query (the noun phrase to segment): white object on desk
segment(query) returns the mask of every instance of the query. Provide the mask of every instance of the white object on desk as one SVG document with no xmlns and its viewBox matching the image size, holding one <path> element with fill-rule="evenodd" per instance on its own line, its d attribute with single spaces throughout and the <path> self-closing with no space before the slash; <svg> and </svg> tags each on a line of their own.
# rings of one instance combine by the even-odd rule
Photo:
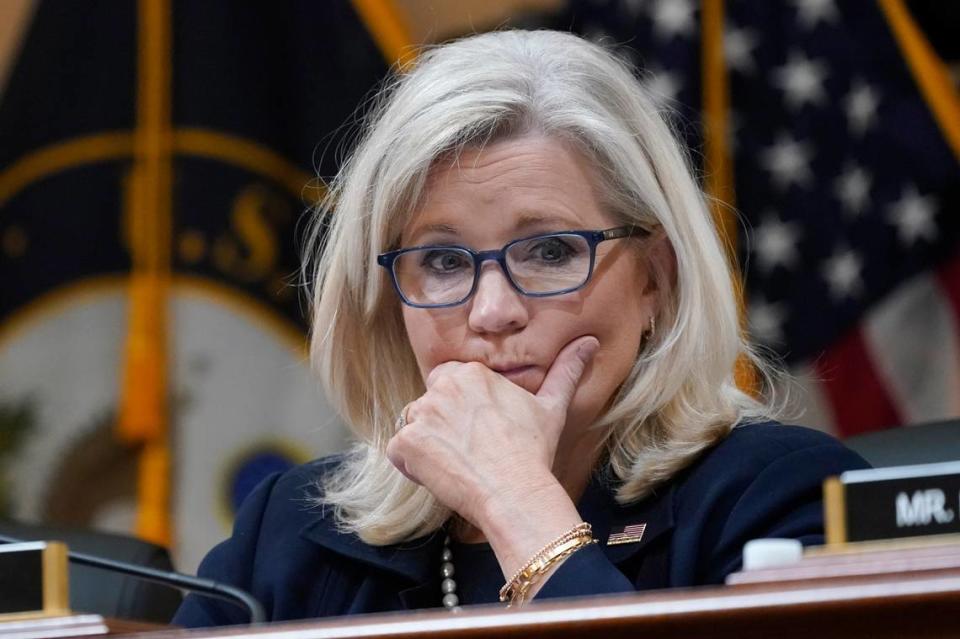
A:
<svg viewBox="0 0 960 639">
<path fill-rule="evenodd" d="M 743 571 L 782 566 L 799 562 L 803 556 L 803 547 L 799 540 L 791 539 L 756 539 L 745 543 L 743 550 Z"/>
</svg>

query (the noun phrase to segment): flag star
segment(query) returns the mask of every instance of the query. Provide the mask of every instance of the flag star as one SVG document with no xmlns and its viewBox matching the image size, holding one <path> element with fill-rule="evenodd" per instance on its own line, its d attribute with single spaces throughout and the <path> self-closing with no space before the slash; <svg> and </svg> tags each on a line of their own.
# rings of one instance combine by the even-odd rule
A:
<svg viewBox="0 0 960 639">
<path fill-rule="evenodd" d="M 835 23 L 839 20 L 839 13 L 833 1 L 834 0 L 794 0 L 793 4 L 796 8 L 798 12 L 798 21 L 804 28 L 809 29 L 817 26 L 820 22 Z"/>
<path fill-rule="evenodd" d="M 653 96 L 656 101 L 662 104 L 666 104 L 675 103 L 678 99 L 682 86 L 682 79 L 677 73 L 657 70 L 651 70 L 650 74 L 646 79 L 644 83 L 648 90 Z"/>
<path fill-rule="evenodd" d="M 783 303 L 769 303 L 756 297 L 750 302 L 748 310 L 748 318 L 751 334 L 759 341 L 767 344 L 780 343 L 784 342 L 783 326 L 787 315 L 786 308 Z"/>
<path fill-rule="evenodd" d="M 766 214 L 761 224 L 754 233 L 754 244 L 753 251 L 757 258 L 759 267 L 763 272 L 768 273 L 778 266 L 790 269 L 795 265 L 799 257 L 797 246 L 800 234 L 800 227 L 795 223 L 782 221 L 772 214 Z"/>
<path fill-rule="evenodd" d="M 921 239 L 934 243 L 937 237 L 937 229 L 934 219 L 937 207 L 937 202 L 933 196 L 921 196 L 914 185 L 910 185 L 905 189 L 901 198 L 888 207 L 888 218 L 897 228 L 898 237 L 902 244 L 908 247 L 915 245 Z"/>
<path fill-rule="evenodd" d="M 774 70 L 772 83 L 784 91 L 786 104 L 793 109 L 801 108 L 806 104 L 816 105 L 825 101 L 826 95 L 823 84 L 828 74 L 827 67 L 823 62 L 812 60 L 795 51 L 790 54 L 789 59 L 785 65 Z"/>
<path fill-rule="evenodd" d="M 877 121 L 877 110 L 879 103 L 879 97 L 873 88 L 861 80 L 856 80 L 850 91 L 844 98 L 844 107 L 850 130 L 860 136 Z"/>
<path fill-rule="evenodd" d="M 774 181 L 779 188 L 785 190 L 792 185 L 804 187 L 812 183 L 813 177 L 809 164 L 813 156 L 813 149 L 810 144 L 795 141 L 786 133 L 782 133 L 774 144 L 761 152 L 760 161 L 764 168 L 772 174 Z"/>
<path fill-rule="evenodd" d="M 835 180 L 835 194 L 843 205 L 845 211 L 855 217 L 862 213 L 868 201 L 869 194 L 872 184 L 872 176 L 860 167 L 849 164 L 841 175 Z"/>
<path fill-rule="evenodd" d="M 855 298 L 862 290 L 863 286 L 861 273 L 863 266 L 862 260 L 856 252 L 850 249 L 842 249 L 826 260 L 823 269 L 823 274 L 829 286 L 831 295 L 838 301 L 848 298 Z"/>
<path fill-rule="evenodd" d="M 743 28 L 729 28 L 724 35 L 724 52 L 728 68 L 742 74 L 752 73 L 756 67 L 753 52 L 759 44 L 759 38 L 753 31 Z"/>
<path fill-rule="evenodd" d="M 654 25 L 654 30 L 657 36 L 664 40 L 668 40 L 680 35 L 687 37 L 692 36 L 695 28 L 694 15 L 694 5 L 688 0 L 658 0 L 653 6 L 651 15 Z"/>
</svg>

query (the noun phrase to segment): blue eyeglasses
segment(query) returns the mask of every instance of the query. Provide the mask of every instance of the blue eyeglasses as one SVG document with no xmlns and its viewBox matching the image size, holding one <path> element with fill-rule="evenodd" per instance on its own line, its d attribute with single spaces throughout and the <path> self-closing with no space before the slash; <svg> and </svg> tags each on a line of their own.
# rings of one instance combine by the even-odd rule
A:
<svg viewBox="0 0 960 639">
<path fill-rule="evenodd" d="M 467 301 L 476 291 L 483 261 L 495 260 L 515 290 L 524 295 L 534 297 L 546 297 L 574 292 L 589 283 L 594 268 L 597 245 L 603 241 L 638 236 L 647 237 L 651 230 L 636 226 L 623 226 L 604 230 L 565 231 L 527 237 L 511 241 L 499 250 L 475 251 L 465 247 L 446 245 L 411 247 L 383 253 L 377 257 L 377 263 L 389 271 L 395 289 L 404 303 L 415 308 L 436 308 L 456 306 Z"/>
</svg>

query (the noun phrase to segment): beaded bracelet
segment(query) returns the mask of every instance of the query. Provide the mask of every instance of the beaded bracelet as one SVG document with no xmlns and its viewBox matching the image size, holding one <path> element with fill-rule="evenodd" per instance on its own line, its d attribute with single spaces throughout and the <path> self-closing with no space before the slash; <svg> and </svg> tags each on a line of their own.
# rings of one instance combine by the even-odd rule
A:
<svg viewBox="0 0 960 639">
<path fill-rule="evenodd" d="M 509 601 L 508 607 L 522 605 L 530 588 L 547 572 L 554 566 L 581 548 L 597 542 L 592 537 L 592 528 L 589 523 L 581 522 L 571 530 L 552 541 L 542 548 L 507 581 L 500 591 L 499 596 L 501 602 Z"/>
</svg>

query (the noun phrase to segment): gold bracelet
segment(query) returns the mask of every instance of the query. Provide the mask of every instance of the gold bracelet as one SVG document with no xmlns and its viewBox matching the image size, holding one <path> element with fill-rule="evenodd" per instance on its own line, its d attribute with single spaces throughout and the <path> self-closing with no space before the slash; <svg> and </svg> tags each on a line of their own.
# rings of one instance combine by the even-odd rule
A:
<svg viewBox="0 0 960 639">
<path fill-rule="evenodd" d="M 507 582 L 507 585 L 517 580 L 524 571 L 540 557 L 551 550 L 554 547 L 570 539 L 585 535 L 590 536 L 592 529 L 590 524 L 582 522 L 568 532 L 553 540 L 536 552 L 531 559 L 518 570 Z"/>
<path fill-rule="evenodd" d="M 549 543 L 541 549 L 508 580 L 501 589 L 499 594 L 501 603 L 509 600 L 508 607 L 515 605 L 520 605 L 525 601 L 527 592 L 540 578 L 554 566 L 581 548 L 597 542 L 592 537 L 592 528 L 589 523 L 581 522 L 571 530 Z"/>
<path fill-rule="evenodd" d="M 522 605 L 527 599 L 527 594 L 531 587 L 556 565 L 560 563 L 579 549 L 597 542 L 593 539 L 578 538 L 569 541 L 557 548 L 547 558 L 542 558 L 539 564 L 529 577 L 518 582 L 512 592 L 508 594 L 511 600 L 507 607 Z"/>
</svg>

